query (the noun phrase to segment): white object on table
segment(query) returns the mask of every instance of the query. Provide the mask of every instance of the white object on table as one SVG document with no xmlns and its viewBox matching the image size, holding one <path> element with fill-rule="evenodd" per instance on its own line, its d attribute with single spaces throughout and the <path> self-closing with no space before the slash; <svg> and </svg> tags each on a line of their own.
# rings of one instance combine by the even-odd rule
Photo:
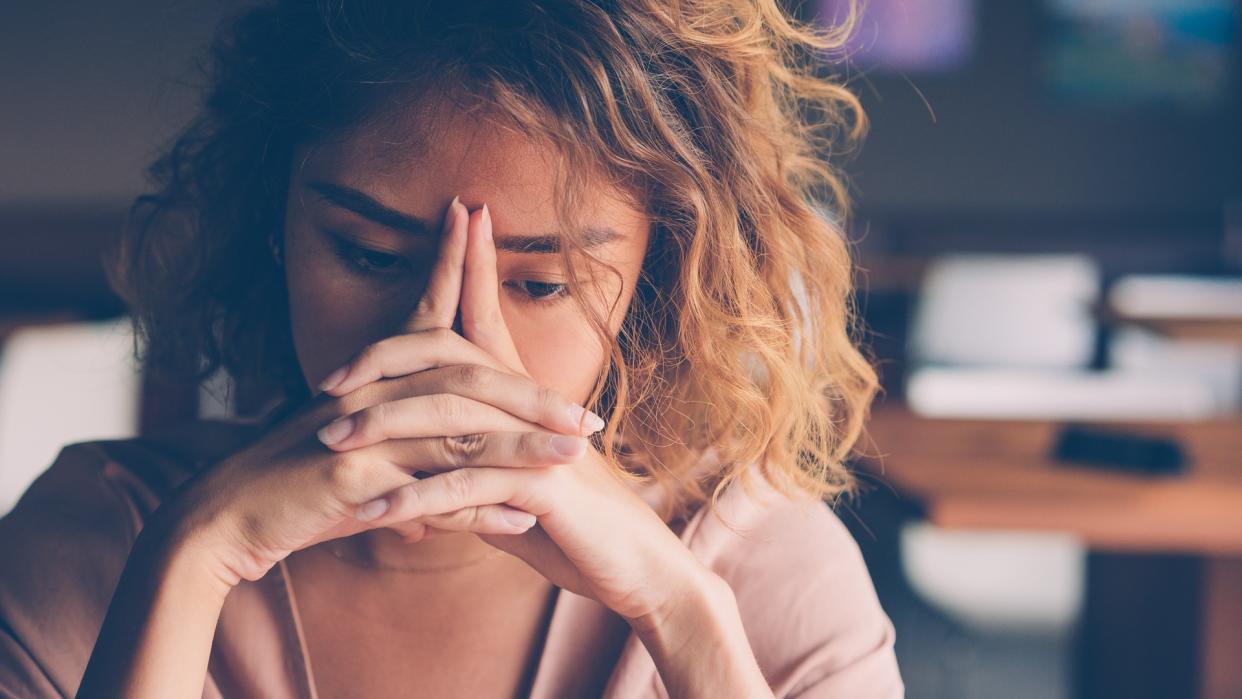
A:
<svg viewBox="0 0 1242 699">
<path fill-rule="evenodd" d="M 0 347 L 0 514 L 8 512 L 32 481 L 51 465 L 63 446 L 74 442 L 105 438 L 123 438 L 137 435 L 141 392 L 141 374 L 132 358 L 133 340 L 128 317 L 116 320 L 32 326 L 14 331 Z"/>
</svg>

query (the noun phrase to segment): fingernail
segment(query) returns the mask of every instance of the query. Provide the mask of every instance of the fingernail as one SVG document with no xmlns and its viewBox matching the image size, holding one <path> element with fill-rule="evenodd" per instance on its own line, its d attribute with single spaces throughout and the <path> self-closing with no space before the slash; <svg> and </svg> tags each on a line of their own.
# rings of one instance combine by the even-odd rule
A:
<svg viewBox="0 0 1242 699">
<path fill-rule="evenodd" d="M 604 429 L 604 418 L 601 417 L 579 405 L 571 405 L 569 408 L 569 418 L 576 425 L 586 428 L 587 435 L 591 435 Z"/>
<path fill-rule="evenodd" d="M 606 424 L 603 418 L 593 412 L 588 411 L 585 420 L 585 424 L 592 433 L 602 430 Z"/>
<path fill-rule="evenodd" d="M 577 405 L 571 405 L 570 410 L 570 418 L 574 425 L 584 427 L 588 430 L 588 434 L 594 433 L 603 429 L 606 423 L 600 416 Z"/>
<path fill-rule="evenodd" d="M 331 422 L 316 432 L 320 441 L 329 446 L 340 442 L 350 435 L 354 429 L 354 421 L 352 416 L 348 416 Z"/>
<path fill-rule="evenodd" d="M 355 514 L 355 518 L 361 521 L 368 521 L 373 520 L 381 516 L 388 510 L 389 504 L 387 500 L 383 498 L 379 498 L 365 503 L 357 508 Z"/>
<path fill-rule="evenodd" d="M 489 240 L 492 239 L 492 227 L 490 215 L 487 204 L 483 203 L 481 218 L 483 223 L 483 234 L 485 238 Z"/>
<path fill-rule="evenodd" d="M 451 230 L 457 214 L 457 205 L 459 201 L 459 194 L 452 199 L 449 205 L 445 223 L 447 229 Z"/>
<path fill-rule="evenodd" d="M 576 457 L 580 455 L 585 445 L 582 438 L 565 435 L 556 435 L 549 438 L 549 443 L 552 448 L 558 455 L 566 457 Z"/>
<path fill-rule="evenodd" d="M 332 390 L 340 384 L 348 374 L 348 364 L 339 368 L 327 376 L 319 385 L 320 390 L 326 392 Z"/>
<path fill-rule="evenodd" d="M 527 512 L 513 509 L 502 510 L 501 517 L 508 524 L 519 530 L 524 531 L 534 526 L 537 520 L 535 516 Z"/>
</svg>

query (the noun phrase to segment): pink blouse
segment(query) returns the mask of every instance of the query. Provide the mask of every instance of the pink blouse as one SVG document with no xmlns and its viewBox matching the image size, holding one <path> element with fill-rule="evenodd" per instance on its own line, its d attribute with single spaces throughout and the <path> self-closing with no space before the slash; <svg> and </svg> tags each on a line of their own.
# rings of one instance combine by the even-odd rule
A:
<svg viewBox="0 0 1242 699">
<path fill-rule="evenodd" d="M 160 435 L 132 439 L 88 441 L 67 445 L 0 523 L 0 697 L 66 697 L 75 695 L 136 532 L 159 502 L 196 469 L 238 447 L 255 434 L 258 423 L 235 420 L 199 420 Z M 732 529 L 701 509 L 681 528 L 680 539 L 703 562 L 732 585 L 752 649 L 777 697 L 889 698 L 905 694 L 893 650 L 894 630 L 878 601 L 856 543 L 832 511 L 818 499 L 798 502 L 779 496 L 764 480 L 755 478 L 757 499 L 738 486 L 728 487 L 717 507 Z M 288 568 L 282 562 L 257 582 L 242 581 L 227 597 L 216 630 L 203 697 L 316 698 Z M 592 600 L 559 589 L 529 694 L 534 699 L 599 696 L 615 699 L 667 696 L 648 652 L 622 619 Z"/>
</svg>

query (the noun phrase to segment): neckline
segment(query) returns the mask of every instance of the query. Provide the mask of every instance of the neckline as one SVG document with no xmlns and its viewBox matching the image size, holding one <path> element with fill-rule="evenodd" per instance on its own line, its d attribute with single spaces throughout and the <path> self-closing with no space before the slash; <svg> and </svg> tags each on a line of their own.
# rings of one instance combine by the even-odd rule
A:
<svg viewBox="0 0 1242 699">
<path fill-rule="evenodd" d="M 295 665 L 294 672 L 301 695 L 306 699 L 319 699 L 303 623 L 296 601 L 296 596 L 286 559 L 280 559 L 274 569 L 280 578 L 283 619 L 287 626 L 286 630 L 296 641 Z M 553 585 L 551 595 L 551 609 L 545 616 L 546 622 L 539 640 L 538 657 L 531 672 L 525 678 L 524 695 L 528 699 L 535 699 L 534 691 L 539 685 L 540 679 L 547 671 L 547 659 L 554 628 L 559 617 L 563 616 L 565 594 L 561 587 Z"/>
</svg>

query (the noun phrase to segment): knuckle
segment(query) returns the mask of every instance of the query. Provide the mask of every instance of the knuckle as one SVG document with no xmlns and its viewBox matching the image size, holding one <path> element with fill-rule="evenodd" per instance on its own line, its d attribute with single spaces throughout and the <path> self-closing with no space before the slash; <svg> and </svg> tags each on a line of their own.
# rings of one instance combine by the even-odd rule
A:
<svg viewBox="0 0 1242 699">
<path fill-rule="evenodd" d="M 556 487 L 565 482 L 571 475 L 569 471 L 569 466 L 565 464 L 553 464 L 541 470 L 537 477 L 547 485 Z"/>
<path fill-rule="evenodd" d="M 393 509 L 404 516 L 414 516 L 421 511 L 422 501 L 422 494 L 418 483 L 412 483 L 404 486 L 397 490 L 395 500 L 393 504 Z"/>
<path fill-rule="evenodd" d="M 361 458 L 352 452 L 344 452 L 329 460 L 325 468 L 324 476 L 329 488 L 344 499 L 350 499 L 353 494 L 360 492 L 364 483 L 364 471 L 365 467 Z"/>
<path fill-rule="evenodd" d="M 471 471 L 467 469 L 461 469 L 444 474 L 444 486 L 447 499 L 451 503 L 463 505 L 468 502 L 474 486 L 474 477 Z"/>
<path fill-rule="evenodd" d="M 557 392 L 547 387 L 541 385 L 537 385 L 536 390 L 536 397 L 537 405 L 548 411 L 554 410 L 561 405 L 561 398 Z"/>
<path fill-rule="evenodd" d="M 480 508 L 476 507 L 467 507 L 456 511 L 448 515 L 454 527 L 460 530 L 466 530 L 473 529 L 481 519 Z"/>
<path fill-rule="evenodd" d="M 434 398 L 433 408 L 436 412 L 446 424 L 450 424 L 460 421 L 465 415 L 466 409 L 465 404 L 462 398 L 453 394 L 437 394 Z"/>
<path fill-rule="evenodd" d="M 483 433 L 443 437 L 441 441 L 444 459 L 448 465 L 461 466 L 474 463 L 482 455 L 486 448 L 488 438 Z"/>
<path fill-rule="evenodd" d="M 514 449 L 514 455 L 517 459 L 519 463 L 530 463 L 538 460 L 540 456 L 545 450 L 543 446 L 544 438 L 540 433 L 532 432 L 523 433 L 516 443 Z"/>
<path fill-rule="evenodd" d="M 452 343 L 453 339 L 456 334 L 451 328 L 443 327 L 435 327 L 426 331 L 432 341 L 442 346 L 447 346 Z"/>
<path fill-rule="evenodd" d="M 462 364 L 455 366 L 452 370 L 454 382 L 461 386 L 471 388 L 479 388 L 484 384 L 487 378 L 485 368 L 480 365 L 474 364 Z"/>
</svg>

